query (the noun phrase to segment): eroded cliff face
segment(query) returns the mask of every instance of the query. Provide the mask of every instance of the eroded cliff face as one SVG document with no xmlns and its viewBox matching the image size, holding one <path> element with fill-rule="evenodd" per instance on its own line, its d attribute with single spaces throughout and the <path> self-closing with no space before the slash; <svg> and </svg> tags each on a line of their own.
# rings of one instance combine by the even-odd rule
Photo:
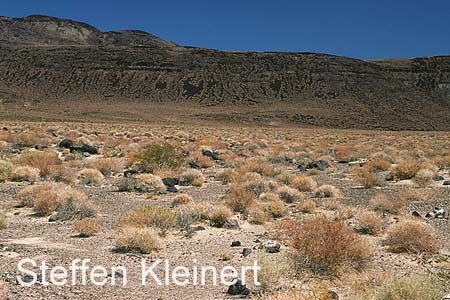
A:
<svg viewBox="0 0 450 300">
<path fill-rule="evenodd" d="M 343 57 L 311 53 L 275 53 L 229 52 L 180 46 L 141 31 L 120 31 L 103 33 L 91 26 L 77 22 L 41 16 L 33 16 L 20 19 L 0 18 L 0 97 L 9 101 L 20 99 L 43 101 L 56 98 L 60 101 L 74 101 L 78 99 L 122 99 L 138 99 L 149 103 L 166 101 L 194 103 L 209 106 L 258 106 L 270 104 L 271 109 L 259 117 L 265 118 L 280 118 L 299 125 L 369 128 L 408 129 L 450 129 L 450 57 L 442 57 L 373 61 L 365 61 Z M 276 111 L 279 104 L 291 106 L 293 110 Z M 229 115 L 230 120 L 246 118 Z M 209 118 L 204 113 L 198 117 Z M 226 112 L 221 115 L 226 119 Z"/>
</svg>

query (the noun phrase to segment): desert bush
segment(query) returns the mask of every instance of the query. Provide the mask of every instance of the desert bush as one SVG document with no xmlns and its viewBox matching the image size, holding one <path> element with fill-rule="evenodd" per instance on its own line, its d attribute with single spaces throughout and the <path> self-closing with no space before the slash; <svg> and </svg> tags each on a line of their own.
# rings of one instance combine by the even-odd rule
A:
<svg viewBox="0 0 450 300">
<path fill-rule="evenodd" d="M 368 300 L 402 300 L 406 299 L 429 300 L 441 300 L 446 291 L 445 290 L 441 281 L 432 275 L 420 274 L 409 274 L 409 275 L 398 277 L 385 282 L 382 286 L 375 287 L 367 291 L 361 299 Z"/>
<path fill-rule="evenodd" d="M 268 255 L 264 254 L 259 254 L 258 257 L 258 262 L 260 269 L 258 273 L 258 279 L 260 283 L 260 289 L 265 293 L 278 290 L 283 288 L 289 286 L 289 281 L 296 271 L 292 269 L 292 264 L 288 261 L 286 259 L 269 257 Z"/>
<path fill-rule="evenodd" d="M 190 160 L 196 163 L 201 168 L 211 168 L 213 165 L 214 167 L 214 161 L 209 157 L 204 155 L 200 152 L 194 152 L 189 156 Z"/>
<path fill-rule="evenodd" d="M 261 180 L 262 176 L 259 174 L 255 172 L 248 172 L 244 174 L 241 177 L 241 181 L 244 182 L 253 181 L 257 181 Z"/>
<path fill-rule="evenodd" d="M 432 183 L 433 181 L 434 172 L 428 169 L 423 169 L 419 170 L 413 179 L 416 184 L 421 187 L 425 187 Z"/>
<path fill-rule="evenodd" d="M 366 167 L 369 172 L 386 171 L 391 167 L 391 162 L 381 157 L 374 157 L 368 161 L 365 167 Z"/>
<path fill-rule="evenodd" d="M 263 209 L 269 213 L 272 217 L 277 218 L 284 216 L 286 213 L 286 209 L 285 204 L 278 196 L 274 199 L 272 199 L 262 204 Z"/>
<path fill-rule="evenodd" d="M 368 168 L 364 167 L 365 168 L 361 168 L 356 171 L 357 176 L 356 178 L 357 182 L 365 188 L 371 188 L 379 186 L 381 186 L 383 182 L 383 177 L 380 175 L 369 170 Z"/>
<path fill-rule="evenodd" d="M 402 203 L 419 202 L 428 202 L 432 200 L 433 192 L 431 189 L 424 189 L 411 188 L 407 189 L 403 189 L 401 190 L 397 193 L 397 197 Z"/>
<path fill-rule="evenodd" d="M 342 160 L 351 158 L 353 156 L 353 152 L 351 148 L 351 147 L 348 146 L 338 145 L 334 147 L 335 157 L 338 160 Z"/>
<path fill-rule="evenodd" d="M 200 170 L 190 169 L 182 173 L 180 177 L 180 184 L 184 185 L 188 185 L 197 186 L 197 187 L 202 186 L 205 181 L 205 178 Z"/>
<path fill-rule="evenodd" d="M 393 173 L 394 178 L 398 180 L 412 179 L 417 173 L 421 168 L 421 166 L 418 162 L 410 160 L 403 160 L 398 163 L 394 168 Z"/>
<path fill-rule="evenodd" d="M 265 211 L 259 208 L 257 208 L 250 211 L 249 222 L 256 225 L 262 225 L 266 223 L 269 219 L 269 217 Z"/>
<path fill-rule="evenodd" d="M 38 215 L 48 215 L 55 211 L 56 211 L 60 218 L 65 220 L 75 218 L 83 219 L 82 218 L 95 216 L 95 209 L 93 205 L 85 194 L 64 184 L 52 183 L 42 183 L 44 184 L 35 185 L 26 187 L 19 192 L 16 197 L 21 203 L 22 205 L 33 208 Z"/>
<path fill-rule="evenodd" d="M 263 176 L 268 176 L 272 175 L 273 171 L 273 167 L 268 164 L 268 162 L 261 159 L 259 158 L 253 157 L 244 161 L 244 162 L 240 167 L 240 172 L 243 173 L 254 172 L 259 174 Z"/>
<path fill-rule="evenodd" d="M 373 210 L 388 213 L 394 214 L 398 214 L 405 204 L 405 202 L 400 199 L 399 198 L 395 199 L 386 195 L 387 194 L 380 193 L 369 199 L 369 205 Z"/>
<path fill-rule="evenodd" d="M 54 181 L 63 183 L 70 184 L 74 183 L 76 180 L 76 171 L 65 164 L 61 164 L 61 165 L 54 166 L 50 171 L 49 178 Z"/>
<path fill-rule="evenodd" d="M 99 185 L 103 182 L 104 177 L 102 173 L 96 169 L 88 168 L 84 168 L 77 173 L 77 178 L 80 184 L 87 185 Z"/>
<path fill-rule="evenodd" d="M 40 171 L 39 169 L 27 166 L 23 166 L 15 168 L 11 175 L 11 180 L 20 182 L 21 181 L 27 181 L 33 183 L 37 181 L 39 177 Z"/>
<path fill-rule="evenodd" d="M 121 217 L 120 221 L 122 226 L 143 227 L 152 227 L 160 230 L 160 235 L 165 235 L 167 232 L 169 230 L 176 227 L 177 223 L 177 212 L 167 207 L 163 206 L 145 205 L 140 208 L 131 211 L 126 213 Z"/>
<path fill-rule="evenodd" d="M 289 235 L 294 249 L 298 252 L 300 258 L 304 259 L 303 264 L 315 272 L 335 272 L 340 267 L 345 265 L 354 266 L 359 266 L 370 257 L 370 251 L 367 244 L 342 221 L 324 216 L 318 216 L 308 220 L 303 223 L 289 227 Z"/>
<path fill-rule="evenodd" d="M 151 252 L 158 251 L 161 247 L 161 242 L 159 238 L 157 233 L 152 228 L 142 227 L 130 227 L 129 226 L 120 228 L 115 237 L 117 247 L 126 251 L 135 252 L 143 254 L 150 254 Z"/>
<path fill-rule="evenodd" d="M 297 204 L 297 208 L 303 213 L 312 214 L 315 212 L 316 208 L 316 203 L 312 199 L 309 199 L 302 201 Z"/>
<path fill-rule="evenodd" d="M 11 177 L 13 170 L 13 166 L 10 162 L 2 160 L 0 160 L 0 182 L 3 182 L 11 179 Z"/>
<path fill-rule="evenodd" d="M 358 215 L 357 219 L 359 227 L 358 228 L 358 232 L 365 234 L 374 235 L 378 235 L 382 233 L 383 229 L 382 218 L 377 214 L 373 212 L 363 212 Z"/>
<path fill-rule="evenodd" d="M 232 211 L 237 212 L 244 213 L 248 213 L 251 208 L 257 206 L 256 200 L 252 193 L 246 191 L 243 187 L 239 186 L 232 186 L 231 190 L 229 194 L 225 196 L 225 205 L 229 207 Z"/>
<path fill-rule="evenodd" d="M 256 197 L 257 197 L 263 193 L 275 191 L 279 186 L 278 182 L 277 182 L 273 180 L 259 179 L 261 180 L 249 181 L 245 182 L 244 185 L 245 190 L 251 193 Z"/>
<path fill-rule="evenodd" d="M 101 228 L 101 227 L 97 220 L 92 218 L 86 218 L 79 221 L 75 224 L 75 230 L 79 233 L 81 237 L 90 237 L 100 232 Z"/>
<path fill-rule="evenodd" d="M 7 228 L 7 219 L 5 213 L 0 211 L 0 230 L 2 230 L 6 228 Z"/>
<path fill-rule="evenodd" d="M 180 194 L 175 196 L 172 202 L 172 206 L 174 207 L 176 206 L 185 205 L 193 201 L 192 197 L 190 195 L 186 194 Z"/>
<path fill-rule="evenodd" d="M 113 174 L 116 174 L 121 172 L 125 166 L 125 162 L 123 160 L 115 158 L 100 158 L 102 159 L 97 159 L 89 163 L 90 167 L 94 168 L 101 172 L 103 176 L 109 176 Z"/>
<path fill-rule="evenodd" d="M 221 228 L 222 227 L 233 217 L 233 213 L 232 212 L 228 207 L 222 206 L 216 206 L 214 209 L 209 212 L 208 217 L 208 218 L 210 222 L 210 226 Z"/>
<path fill-rule="evenodd" d="M 284 202 L 288 203 L 292 203 L 303 200 L 304 199 L 304 195 L 296 189 L 288 187 L 289 186 L 282 186 L 284 187 L 280 187 L 277 191 L 279 196 Z"/>
<path fill-rule="evenodd" d="M 140 174 L 136 176 L 136 178 L 138 186 L 137 190 L 141 192 L 157 192 L 162 193 L 166 191 L 167 189 L 161 178 L 159 176 L 151 174 Z"/>
<path fill-rule="evenodd" d="M 314 190 L 317 186 L 317 184 L 315 180 L 311 177 L 301 175 L 294 177 L 291 181 L 291 186 L 296 189 L 302 192 L 310 192 Z"/>
<path fill-rule="evenodd" d="M 146 169 L 150 169 L 154 171 L 165 169 L 175 169 L 181 167 L 185 163 L 185 159 L 177 147 L 168 143 L 161 144 L 152 144 L 144 148 L 137 156 L 137 163 L 141 168 Z"/>
<path fill-rule="evenodd" d="M 384 240 L 384 244 L 389 247 L 392 251 L 397 252 L 428 253 L 435 253 L 439 252 L 441 246 L 433 229 L 432 226 L 421 221 L 413 220 L 403 220 L 396 224 L 388 231 L 386 239 Z"/>
<path fill-rule="evenodd" d="M 277 180 L 282 183 L 287 185 L 291 183 L 292 179 L 295 178 L 295 175 L 292 173 L 288 171 L 282 170 L 284 171 L 280 171 L 278 175 L 276 177 Z"/>
<path fill-rule="evenodd" d="M 49 151 L 28 151 L 19 155 L 16 162 L 19 165 L 25 166 L 29 166 L 40 170 L 40 176 L 47 176 L 50 174 L 53 167 L 61 164 L 62 163 L 59 158 L 57 153 Z"/>
<path fill-rule="evenodd" d="M 239 177 L 238 173 L 235 170 L 231 169 L 226 169 L 222 171 L 217 175 L 216 179 L 220 181 L 224 184 L 226 184 L 237 181 Z"/>
<path fill-rule="evenodd" d="M 341 194 L 340 190 L 335 187 L 331 185 L 323 185 L 319 187 L 314 191 L 316 197 L 325 198 L 335 198 L 340 196 Z"/>
</svg>

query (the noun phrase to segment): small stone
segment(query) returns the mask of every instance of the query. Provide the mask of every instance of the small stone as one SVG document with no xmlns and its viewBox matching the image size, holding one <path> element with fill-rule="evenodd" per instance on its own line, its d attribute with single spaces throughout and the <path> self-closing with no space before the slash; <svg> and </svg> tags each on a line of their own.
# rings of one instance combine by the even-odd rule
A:
<svg viewBox="0 0 450 300">
<path fill-rule="evenodd" d="M 449 186 L 450 184 L 450 180 L 446 180 L 448 181 L 444 181 L 443 184 L 445 186 Z"/>
<path fill-rule="evenodd" d="M 432 177 L 433 181 L 440 181 L 444 180 L 444 177 L 439 175 L 436 175 Z"/>
<path fill-rule="evenodd" d="M 415 211 L 413 211 L 412 214 L 412 216 L 416 217 L 421 218 L 421 216 L 419 212 Z"/>
<path fill-rule="evenodd" d="M 231 247 L 237 247 L 241 246 L 241 242 L 239 241 L 234 241 L 231 243 Z"/>
<path fill-rule="evenodd" d="M 262 248 L 268 253 L 276 253 L 280 252 L 281 245 L 277 242 L 270 240 L 268 241 L 267 241 L 262 244 Z"/>
<path fill-rule="evenodd" d="M 233 284 L 229 286 L 227 293 L 231 295 L 249 295 L 250 293 L 249 289 L 244 285 L 240 279 L 234 279 L 232 283 Z"/>
<path fill-rule="evenodd" d="M 167 192 L 173 193 L 177 193 L 178 191 L 178 189 L 177 188 L 173 186 L 169 186 L 167 189 Z"/>
<path fill-rule="evenodd" d="M 245 257 L 249 256 L 252 252 L 253 251 L 249 248 L 244 248 L 242 252 L 243 257 Z"/>
</svg>

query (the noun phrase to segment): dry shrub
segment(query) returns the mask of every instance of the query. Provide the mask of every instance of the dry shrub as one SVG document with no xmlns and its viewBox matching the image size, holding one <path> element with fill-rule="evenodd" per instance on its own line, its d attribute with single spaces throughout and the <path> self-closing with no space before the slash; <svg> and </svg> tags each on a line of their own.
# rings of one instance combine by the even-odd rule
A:
<svg viewBox="0 0 450 300">
<path fill-rule="evenodd" d="M 363 212 L 358 215 L 357 219 L 359 227 L 357 228 L 358 232 L 365 234 L 374 235 L 378 235 L 382 233 L 383 229 L 382 217 L 378 214 L 373 212 Z"/>
<path fill-rule="evenodd" d="M 34 167 L 40 170 L 40 176 L 48 176 L 51 172 L 52 168 L 62 163 L 59 158 L 57 153 L 48 151 L 28 151 L 21 154 L 17 159 L 17 163 L 18 165 Z"/>
<path fill-rule="evenodd" d="M 428 202 L 432 200 L 432 196 L 433 192 L 432 189 L 419 189 L 413 188 L 411 189 L 404 189 L 398 192 L 397 196 L 400 201 L 401 202 L 407 204 L 405 203 L 418 202 Z"/>
<path fill-rule="evenodd" d="M 71 184 L 75 182 L 76 180 L 76 173 L 75 169 L 71 168 L 68 166 L 64 164 L 60 165 L 58 165 L 53 167 L 50 171 L 49 178 L 54 181 L 58 182 L 62 182 L 67 184 Z"/>
<path fill-rule="evenodd" d="M 386 171 L 391 167 L 391 162 L 386 159 L 384 159 L 381 157 L 375 157 L 370 160 L 367 163 L 365 167 L 367 168 L 369 172 Z"/>
<path fill-rule="evenodd" d="M 433 182 L 434 172 L 428 169 L 422 169 L 418 171 L 413 180 L 417 185 L 421 187 L 425 187 L 432 183 Z"/>
<path fill-rule="evenodd" d="M 314 191 L 316 197 L 325 198 L 333 198 L 340 197 L 341 193 L 339 189 L 331 185 L 323 185 L 319 187 Z"/>
<path fill-rule="evenodd" d="M 21 181 L 27 181 L 33 183 L 37 181 L 39 177 L 40 171 L 39 169 L 27 166 L 23 166 L 15 168 L 11 175 L 11 180 L 20 182 Z"/>
<path fill-rule="evenodd" d="M 278 182 L 277 182 L 273 180 L 259 179 L 261 180 L 249 181 L 244 183 L 244 186 L 245 190 L 251 193 L 256 197 L 257 197 L 263 193 L 275 191 L 279 186 Z"/>
<path fill-rule="evenodd" d="M 259 174 L 263 176 L 268 176 L 272 175 L 273 171 L 273 169 L 269 164 L 269 163 L 259 158 L 253 157 L 244 161 L 244 162 L 240 167 L 240 171 L 241 173 L 254 172 Z"/>
<path fill-rule="evenodd" d="M 436 276 L 425 274 L 408 274 L 408 275 L 390 279 L 382 285 L 368 290 L 364 294 L 361 300 L 403 300 L 407 299 L 428 300 L 441 300 L 446 291 L 441 281 Z"/>
<path fill-rule="evenodd" d="M 44 184 L 30 186 L 26 187 L 19 192 L 16 197 L 21 203 L 22 205 L 33 208 L 38 215 L 49 215 L 56 210 L 62 219 L 66 219 L 77 218 L 81 219 L 87 217 L 95 216 L 95 208 L 90 202 L 85 194 L 64 184 L 56 183 L 42 183 Z"/>
<path fill-rule="evenodd" d="M 200 202 L 196 203 L 192 202 L 185 205 L 179 207 L 177 212 L 178 214 L 178 223 L 181 227 L 185 227 L 193 223 L 200 221 L 208 221 L 211 226 L 218 227 L 222 227 L 232 218 L 233 214 L 231 210 L 227 207 L 221 205 L 217 206 L 210 203 L 204 202 Z"/>
<path fill-rule="evenodd" d="M 239 174 L 234 170 L 232 169 L 226 169 L 222 171 L 217 175 L 216 179 L 220 181 L 224 184 L 227 184 L 233 182 L 237 182 L 240 178 Z"/>
<path fill-rule="evenodd" d="M 123 227 L 129 226 L 136 227 L 151 227 L 159 229 L 161 235 L 165 235 L 167 231 L 177 226 L 177 212 L 167 207 L 161 206 L 145 205 L 140 208 L 131 211 L 126 213 L 121 217 L 120 221 Z"/>
<path fill-rule="evenodd" d="M 265 211 L 259 208 L 256 208 L 250 212 L 249 221 L 251 223 L 257 225 L 262 225 L 266 223 L 269 219 L 269 217 Z"/>
<path fill-rule="evenodd" d="M 241 186 L 232 186 L 231 190 L 229 194 L 225 196 L 225 205 L 229 207 L 233 212 L 247 213 L 253 208 L 257 206 L 256 200 L 252 193 L 247 191 Z"/>
<path fill-rule="evenodd" d="M 116 243 L 117 247 L 126 251 L 135 252 L 143 254 L 150 254 L 151 252 L 158 251 L 161 247 L 161 241 L 159 238 L 157 233 L 152 228 L 132 227 L 127 226 L 120 229 L 116 234 Z"/>
<path fill-rule="evenodd" d="M 397 198 L 395 199 L 386 195 L 387 194 L 380 193 L 369 199 L 369 205 L 373 210 L 388 213 L 394 214 L 398 214 L 403 207 L 404 207 L 405 203 L 402 199 Z"/>
<path fill-rule="evenodd" d="M 282 186 L 284 187 L 280 187 L 277 191 L 279 196 L 284 202 L 288 203 L 292 203 L 296 202 L 301 201 L 304 199 L 304 195 L 296 189 L 288 187 L 289 186 Z"/>
<path fill-rule="evenodd" d="M 263 295 L 255 299 L 262 300 L 331 300 L 333 299 L 331 295 L 329 290 L 325 288 L 317 288 L 316 290 L 307 292 L 308 291 L 299 290 L 279 291 Z"/>
<path fill-rule="evenodd" d="M 280 182 L 284 184 L 290 184 L 293 178 L 295 178 L 295 175 L 292 173 L 288 171 L 283 170 L 279 172 L 279 173 L 276 177 L 276 179 Z"/>
<path fill-rule="evenodd" d="M 193 201 L 193 199 L 190 195 L 186 194 L 180 194 L 175 196 L 172 202 L 172 206 L 174 207 L 182 205 L 185 205 Z"/>
<path fill-rule="evenodd" d="M 264 254 L 260 254 L 258 257 L 258 264 L 260 268 L 258 275 L 258 279 L 261 285 L 260 286 L 261 290 L 266 293 L 269 292 L 279 290 L 288 286 L 289 286 L 289 278 L 294 276 L 295 270 L 294 271 L 290 262 L 283 258 L 275 257 Z"/>
<path fill-rule="evenodd" d="M 301 224 L 295 224 L 288 227 L 289 233 L 293 248 L 298 252 L 299 258 L 304 259 L 303 264 L 315 272 L 335 272 L 340 267 L 348 265 L 358 267 L 370 257 L 370 250 L 367 244 L 345 224 L 342 220 L 330 218 L 325 216 L 318 216 L 310 219 Z"/>
<path fill-rule="evenodd" d="M 123 160 L 115 158 L 101 158 L 90 162 L 89 165 L 93 168 L 97 169 L 99 171 L 105 176 L 109 176 L 113 174 L 117 174 L 121 172 L 125 167 L 125 163 Z"/>
<path fill-rule="evenodd" d="M 166 191 L 167 189 L 165 185 L 160 177 L 152 174 L 140 174 L 136 176 L 137 184 L 137 191 L 144 192 L 157 192 L 162 193 Z"/>
<path fill-rule="evenodd" d="M 199 166 L 202 168 L 211 168 L 213 165 L 214 167 L 214 161 L 209 157 L 204 155 L 200 152 L 195 152 L 190 155 L 190 160 L 194 162 Z"/>
<path fill-rule="evenodd" d="M 9 293 L 9 288 L 7 283 L 2 281 L 0 281 L 0 299 L 3 300 L 8 300 L 12 298 L 9 298 L 10 294 Z"/>
<path fill-rule="evenodd" d="M 77 173 L 77 178 L 80 184 L 87 185 L 99 185 L 103 182 L 104 177 L 102 173 L 96 169 L 89 168 L 85 168 L 83 169 Z"/>
<path fill-rule="evenodd" d="M 201 171 L 193 169 L 189 169 L 182 173 L 180 177 L 180 184 L 185 185 L 190 185 L 199 187 L 202 186 L 205 181 L 205 178 Z"/>
<path fill-rule="evenodd" d="M 312 199 L 308 199 L 298 203 L 297 208 L 303 213 L 312 214 L 315 212 L 316 208 L 316 203 Z"/>
<path fill-rule="evenodd" d="M 75 230 L 79 233 L 81 237 L 89 237 L 93 236 L 99 232 L 100 232 L 101 228 L 101 227 L 97 220 L 92 218 L 85 218 L 75 224 Z"/>
<path fill-rule="evenodd" d="M 305 192 L 310 192 L 314 190 L 317 186 L 317 184 L 315 180 L 311 177 L 301 175 L 294 177 L 291 181 L 291 186 L 300 191 Z"/>
<path fill-rule="evenodd" d="M 421 221 L 413 220 L 404 220 L 392 226 L 388 233 L 384 243 L 387 246 L 394 252 L 430 253 L 438 253 L 441 247 L 434 230 L 432 226 Z"/>
<path fill-rule="evenodd" d="M 233 216 L 233 214 L 231 210 L 227 207 L 223 206 L 217 206 L 211 211 L 210 212 L 208 217 L 211 226 L 220 228 L 224 226 Z"/>
<path fill-rule="evenodd" d="M 256 181 L 257 181 L 261 180 L 262 176 L 259 174 L 255 172 L 246 172 L 241 178 L 241 182 Z"/>
<path fill-rule="evenodd" d="M 285 204 L 281 199 L 277 197 L 277 199 L 273 199 L 266 202 L 262 204 L 263 209 L 269 213 L 270 213 L 272 217 L 277 218 L 284 216 L 286 213 L 286 209 Z"/>
<path fill-rule="evenodd" d="M 421 168 L 421 166 L 418 162 L 410 160 L 403 160 L 398 163 L 394 168 L 393 173 L 395 179 L 400 180 L 410 179 L 414 178 L 414 177 Z"/>
<path fill-rule="evenodd" d="M 338 145 L 334 147 L 335 157 L 338 160 L 342 160 L 347 159 L 352 157 L 353 153 L 351 147 L 340 145 Z"/>
<path fill-rule="evenodd" d="M 356 179 L 358 183 L 364 187 L 365 188 L 371 188 L 375 187 L 380 186 L 383 184 L 383 177 L 379 174 L 373 172 L 368 169 L 369 168 L 363 167 L 365 168 L 360 168 L 356 170 L 357 175 Z"/>
<path fill-rule="evenodd" d="M 0 211 L 0 230 L 6 229 L 7 227 L 7 219 L 5 213 Z"/>
<path fill-rule="evenodd" d="M 10 180 L 13 170 L 13 166 L 10 162 L 2 160 L 0 160 L 0 182 L 4 182 L 5 181 Z"/>
</svg>

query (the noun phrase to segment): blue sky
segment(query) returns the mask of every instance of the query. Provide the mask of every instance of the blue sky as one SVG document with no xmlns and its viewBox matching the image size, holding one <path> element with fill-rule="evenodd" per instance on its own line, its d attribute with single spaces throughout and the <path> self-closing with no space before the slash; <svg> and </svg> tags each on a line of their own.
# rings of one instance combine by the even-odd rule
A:
<svg viewBox="0 0 450 300">
<path fill-rule="evenodd" d="M 0 0 L 0 15 L 17 17 L 33 14 L 42 14 L 74 19 L 86 22 L 104 31 L 122 29 L 138 29 L 150 32 L 163 38 L 184 45 L 231 50 L 318 52 L 349 56 L 363 59 L 393 57 L 411 57 L 450 54 L 450 0 L 380 0 L 376 1 L 362 0 L 307 1 L 295 0 L 208 0 L 188 1 L 176 0 L 154 1 L 78 0 L 74 1 L 56 0 Z"/>
</svg>

